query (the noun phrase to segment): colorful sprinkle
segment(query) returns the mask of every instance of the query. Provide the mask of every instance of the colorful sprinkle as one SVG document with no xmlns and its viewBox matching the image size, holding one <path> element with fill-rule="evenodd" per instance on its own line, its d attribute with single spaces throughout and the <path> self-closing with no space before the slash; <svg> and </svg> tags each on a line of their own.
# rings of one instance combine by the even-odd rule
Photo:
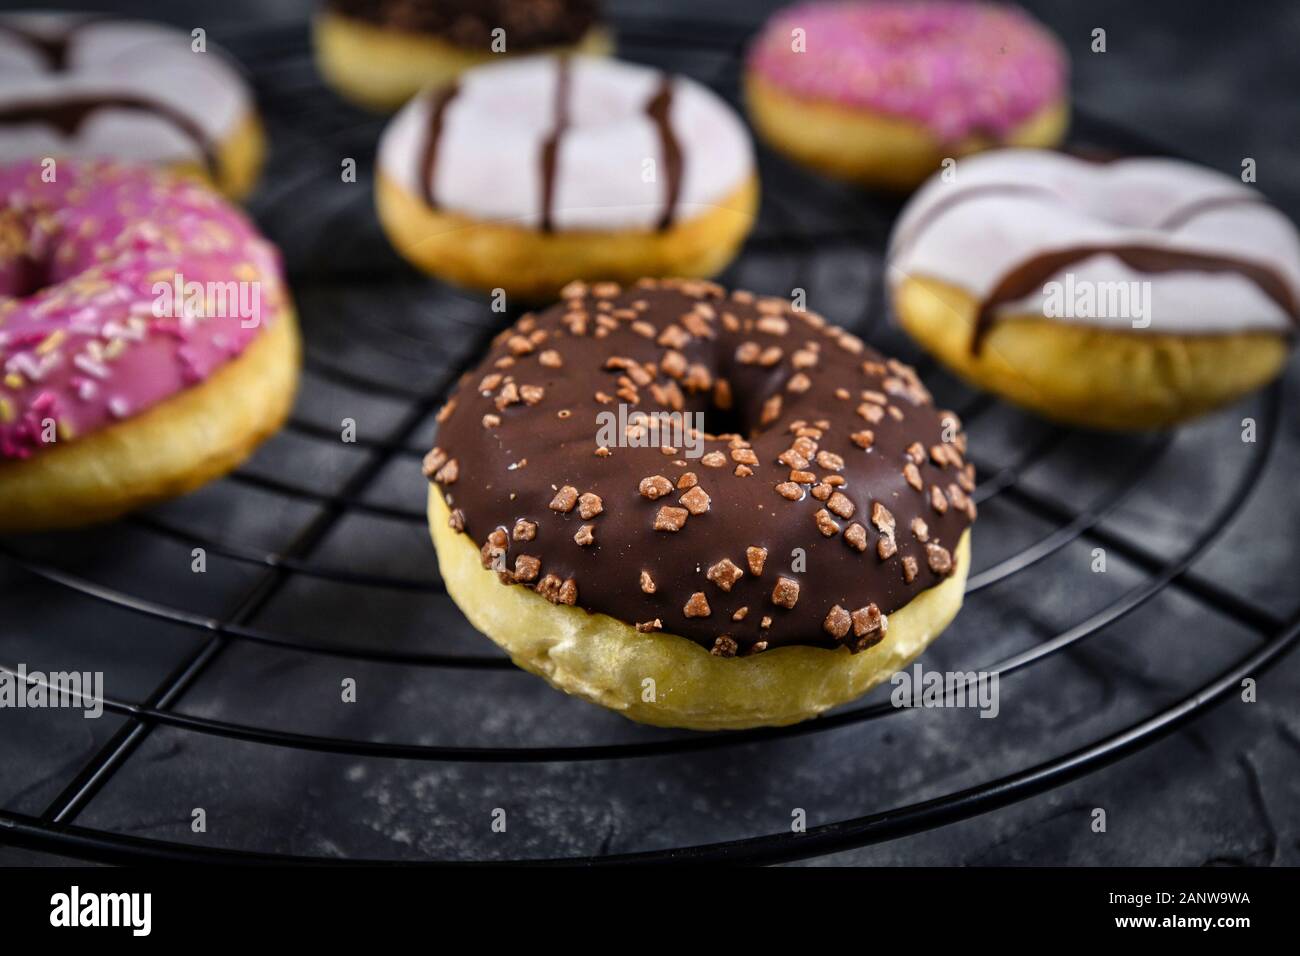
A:
<svg viewBox="0 0 1300 956">
<path fill-rule="evenodd" d="M 850 2 L 807 2 L 781 12 L 769 22 L 749 55 L 749 68 L 790 95 L 870 110 L 921 122 L 944 142 L 955 142 L 972 135 L 989 134 L 1000 137 L 1065 95 L 1066 59 L 1057 41 L 1027 14 L 1013 7 L 940 0 L 932 2 Z"/>
<path fill-rule="evenodd" d="M 60 441 L 69 441 L 140 412 L 205 379 L 244 348 L 284 310 L 286 301 L 278 255 L 241 213 L 202 186 L 148 168 L 110 162 L 63 159 L 56 182 L 44 182 L 38 159 L 0 167 L 0 312 L 5 319 L 0 348 L 0 458 L 25 458 L 45 448 L 44 419 L 54 418 Z M 256 284 L 244 294 L 228 294 L 239 282 Z M 243 314 L 255 302 L 257 317 Z"/>
</svg>

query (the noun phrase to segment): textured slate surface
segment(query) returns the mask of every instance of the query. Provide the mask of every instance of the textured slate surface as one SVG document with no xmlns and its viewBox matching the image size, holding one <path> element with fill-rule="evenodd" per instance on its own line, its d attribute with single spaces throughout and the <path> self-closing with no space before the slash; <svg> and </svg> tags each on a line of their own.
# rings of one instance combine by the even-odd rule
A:
<svg viewBox="0 0 1300 956">
<path fill-rule="evenodd" d="M 214 846 L 329 856 L 496 859 L 657 849 L 788 830 L 795 807 L 815 825 L 926 799 L 1032 765 L 1098 739 L 1180 699 L 1257 646 L 1270 629 L 1300 611 L 1293 538 L 1300 516 L 1293 478 L 1300 460 L 1296 361 L 1285 379 L 1280 420 L 1252 446 L 1239 440 L 1241 418 L 1267 419 L 1268 399 L 1259 395 L 1168 437 L 1058 434 L 1033 418 L 997 405 L 972 420 L 972 442 L 987 475 L 1049 441 L 1016 488 L 985 501 L 976 537 L 976 572 L 995 569 L 1058 526 L 1042 500 L 1073 508 L 1111 499 L 1130 469 L 1148 468 L 1101 522 L 1114 546 L 1103 575 L 1089 570 L 1096 541 L 1083 538 L 972 596 L 956 624 L 923 660 L 929 668 L 979 668 L 1028 649 L 1120 600 L 1209 532 L 1212 540 L 1182 587 L 1167 589 L 1084 643 L 1003 680 L 999 718 L 981 721 L 972 711 L 918 710 L 815 733 L 673 756 L 593 762 L 457 763 L 334 756 L 156 728 L 77 816 L 83 826 Z M 205 616 L 231 617 L 290 646 L 233 640 L 178 701 L 182 713 L 274 729 L 374 741 L 469 747 L 586 746 L 679 739 L 681 732 L 647 729 L 564 697 L 514 669 L 450 669 L 305 653 L 301 647 L 499 657 L 440 593 L 421 512 L 418 455 L 432 435 L 430 391 L 478 350 L 497 319 L 473 299 L 438 289 L 397 262 L 374 223 L 365 172 L 379 122 L 342 107 L 318 88 L 297 29 L 264 30 L 238 12 L 289 24 L 304 16 L 302 2 L 223 4 L 222 21 L 193 21 L 250 58 L 279 153 L 254 209 L 265 229 L 284 245 L 310 338 L 310 366 L 291 430 L 266 445 L 237 480 L 224 481 L 130 521 L 91 532 L 10 540 L 6 546 L 111 589 Z M 1260 677 L 1257 704 L 1231 698 L 1182 731 L 1077 782 L 973 820 L 810 863 L 1268 864 L 1300 862 L 1300 655 Z M 1300 85 L 1300 11 L 1286 2 L 1255 4 L 1248 15 L 1196 3 L 1037 5 L 1072 50 L 1079 106 L 1232 172 L 1246 155 L 1258 159 L 1260 187 L 1298 211 L 1300 186 L 1289 173 L 1284 123 Z M 882 319 L 875 258 L 892 204 L 811 177 L 763 153 L 767 198 L 760 228 L 726 281 L 778 294 L 805 287 L 813 307 L 912 361 L 919 353 Z M 0 559 L 0 640 L 0 662 L 103 670 L 110 697 L 143 701 L 200 648 L 206 633 L 76 596 Z M 0 809 L 33 815 L 53 801 L 120 725 L 114 716 L 91 722 L 66 713 L 0 711 Z M 661 39 L 626 50 L 630 55 L 687 70 L 734 96 L 734 65 L 725 52 Z M 1271 458 L 1248 500 L 1221 528 L 1212 522 L 1240 477 L 1267 447 Z M 690 15 L 753 24 L 767 4 L 672 3 Z M 289 552 L 318 572 L 288 575 L 270 590 L 262 555 Z M 927 374 L 941 400 L 961 409 L 977 397 L 942 374 Z M 61 857 L 0 847 L 0 863 L 65 862 Z M 402 588 L 338 582 L 336 571 L 397 578 Z M 1220 590 L 1256 608 L 1255 627 L 1212 597 Z M 340 157 L 357 157 L 363 182 L 338 182 Z M 191 546 L 209 544 L 207 574 L 190 573 Z M 1086 52 L 1092 27 L 1108 29 L 1108 54 Z M 359 442 L 345 445 L 336 438 L 343 418 L 356 420 Z M 342 679 L 357 680 L 357 703 L 340 702 Z M 193 808 L 207 810 L 207 833 L 190 832 Z M 506 809 L 507 833 L 492 833 L 491 812 Z M 1107 810 L 1107 832 L 1090 830 L 1094 808 Z M 191 25 L 175 3 L 166 17 Z"/>
</svg>

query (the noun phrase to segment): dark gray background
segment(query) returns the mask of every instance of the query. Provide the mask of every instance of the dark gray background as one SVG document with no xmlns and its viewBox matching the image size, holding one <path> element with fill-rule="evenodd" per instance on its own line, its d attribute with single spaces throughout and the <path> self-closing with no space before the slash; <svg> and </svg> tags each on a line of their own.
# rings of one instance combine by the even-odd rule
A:
<svg viewBox="0 0 1300 956">
<path fill-rule="evenodd" d="M 1182 698 L 1300 610 L 1294 539 L 1300 520 L 1294 481 L 1300 457 L 1296 361 L 1290 364 L 1268 469 L 1186 580 L 1261 609 L 1257 628 L 1181 587 L 1167 590 L 1095 639 L 1003 683 L 1003 717 L 987 722 L 961 712 L 917 712 L 823 733 L 675 758 L 598 763 L 494 766 L 332 758 L 156 729 L 77 819 L 87 826 L 164 839 L 305 854 L 415 859 L 580 854 L 682 845 L 785 830 L 791 807 L 803 807 L 813 825 L 942 794 L 1065 752 Z M 973 820 L 825 860 L 833 863 L 1260 864 L 1300 862 L 1300 655 L 1293 655 L 1260 679 L 1260 703 L 1227 701 L 1185 730 L 1081 781 Z M 1260 187 L 1296 214 L 1300 190 L 1294 173 L 1300 8 L 1295 4 L 1112 3 L 1031 5 L 1061 36 L 1074 60 L 1073 92 L 1081 110 L 1115 121 L 1230 173 L 1249 155 L 1258 161 Z M 537 746 L 648 740 L 666 736 L 558 695 L 531 678 L 507 672 L 416 672 L 390 665 L 356 665 L 242 644 L 227 651 L 180 704 L 196 715 L 308 732 L 432 743 Z M 38 667 L 102 667 L 119 697 L 142 699 L 196 646 L 196 634 L 73 596 L 0 560 L 0 660 Z M 1143 583 L 1151 568 L 1112 553 L 1107 575 L 1084 574 L 1094 542 L 1080 539 L 1041 563 L 1028 583 L 1019 575 L 977 596 L 926 660 L 930 666 L 977 666 L 1051 637 Z M 1179 554 L 1202 532 L 1256 451 L 1237 439 L 1242 416 L 1265 418 L 1262 395 L 1176 432 L 1155 469 L 1101 525 L 1152 560 Z M 855 236 L 838 245 L 814 240 L 855 197 L 764 156 L 764 181 L 800 195 L 767 197 L 761 228 L 727 281 L 774 293 L 789 290 L 797 255 L 771 239 L 792 230 L 817 250 L 806 281 L 810 302 L 837 322 L 860 325 L 863 293 L 879 276 L 869 241 Z M 258 615 L 256 625 L 312 639 L 484 654 L 483 643 L 438 596 L 385 595 L 298 578 Z M 254 203 L 263 225 L 284 247 L 313 343 L 323 352 L 350 347 L 339 320 L 354 280 L 399 269 L 364 210 L 344 238 L 304 244 L 303 234 L 329 235 L 327 210 L 341 194 L 312 192 L 292 208 Z M 183 540 L 166 549 L 134 523 L 22 543 L 95 581 L 202 613 L 221 614 L 254 577 L 247 565 L 213 560 L 201 590 L 174 577 L 189 551 Z M 92 725 L 68 714 L 0 712 L 0 809 L 38 813 L 117 727 L 116 717 Z M 317 508 L 228 481 L 155 511 L 157 517 L 268 550 L 282 550 Z M 1020 478 L 1024 487 L 1079 507 L 1160 440 L 1074 434 Z M 418 577 L 431 573 L 428 542 L 420 526 L 358 514 L 343 519 L 312 556 L 326 564 Z M 277 437 L 247 467 L 248 474 L 337 494 L 367 461 L 364 449 L 325 447 L 301 427 Z M 85 5 L 204 26 L 215 41 L 260 20 L 301 24 L 309 4 L 250 2 Z M 383 395 L 360 396 L 309 372 L 295 420 L 328 432 L 346 414 L 369 433 L 393 428 L 404 407 Z M 1002 495 L 983 507 L 976 537 L 976 570 L 989 567 L 1051 531 L 1051 522 Z M 1047 432 L 1032 418 L 998 406 L 972 428 L 972 445 L 995 470 Z M 432 431 L 425 421 L 364 495 L 378 507 L 419 508 L 418 452 Z M 675 2 L 609 5 L 616 13 L 682 15 L 756 25 L 775 3 Z M 272 182 L 314 166 L 336 170 L 340 147 L 325 138 L 269 171 Z M 401 358 L 413 379 L 474 343 L 445 341 Z M 345 715 L 321 705 L 342 674 L 359 678 L 363 700 Z M 392 287 L 414 290 L 410 317 L 384 299 L 385 317 L 418 328 L 424 284 L 403 275 Z M 482 832 L 488 807 L 511 807 L 512 837 L 494 842 Z M 890 328 L 872 326 L 872 342 L 915 361 L 918 353 Z M 277 101 L 338 114 L 340 127 L 352 122 L 349 111 L 316 94 Z M 198 840 L 186 826 L 192 806 L 208 808 L 210 833 Z M 955 404 L 970 394 L 936 373 L 926 377 Z M 290 63 L 276 90 L 312 81 L 309 70 Z M 455 301 L 444 308 L 474 327 L 481 305 Z M 1108 29 L 1109 53 L 1087 52 L 1093 27 Z M 0 863 L 54 859 L 0 847 Z M 1108 833 L 1091 833 L 1090 811 L 1107 809 Z M 394 357 L 355 356 L 381 374 Z M 779 221 L 783 198 L 797 211 L 795 224 Z M 300 135 L 289 114 L 278 139 Z M 361 155 L 371 140 L 341 138 Z"/>
</svg>

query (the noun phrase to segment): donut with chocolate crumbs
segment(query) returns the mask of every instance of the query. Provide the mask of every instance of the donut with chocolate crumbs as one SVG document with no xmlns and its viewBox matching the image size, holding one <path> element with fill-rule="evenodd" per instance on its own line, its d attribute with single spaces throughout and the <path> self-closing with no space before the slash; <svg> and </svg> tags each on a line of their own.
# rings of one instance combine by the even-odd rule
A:
<svg viewBox="0 0 1300 956">
<path fill-rule="evenodd" d="M 38 159 L 0 167 L 0 491 L 0 532 L 39 530 L 107 520 L 133 508 L 186 492 L 234 468 L 286 418 L 298 382 L 299 344 L 294 312 L 276 250 L 242 214 L 201 183 L 150 167 L 95 160 L 61 159 L 53 182 Z"/>
<path fill-rule="evenodd" d="M 347 99 L 374 110 L 394 110 L 422 89 L 450 86 L 464 71 L 502 58 L 547 52 L 601 55 L 612 50 L 612 38 L 600 21 L 597 0 L 350 0 L 327 0 L 313 22 L 313 41 L 318 68 L 330 86 Z"/>
<path fill-rule="evenodd" d="M 163 24 L 84 13 L 23 12 L 0 14 L 0 164 L 30 157 L 78 157 L 150 162 L 208 181 L 230 198 L 241 199 L 252 191 L 261 168 L 265 147 L 263 131 L 251 88 L 234 63 L 212 44 L 197 52 L 191 34 Z"/>
<path fill-rule="evenodd" d="M 811 312 L 794 310 L 788 300 L 726 290 L 706 280 L 645 280 L 630 285 L 570 283 L 557 305 L 524 317 L 497 337 L 479 366 L 461 378 L 424 463 L 431 530 L 447 590 L 473 624 L 509 652 L 514 662 L 565 691 L 647 723 L 703 729 L 782 725 L 805 719 L 862 694 L 917 656 L 959 612 L 969 561 L 969 528 L 976 515 L 974 469 L 966 459 L 966 439 L 955 414 L 937 409 L 914 371 Z"/>
<path fill-rule="evenodd" d="M 1054 146 L 1062 140 L 1068 121 L 1067 60 L 1057 40 L 1026 12 L 1008 5 L 950 0 L 816 0 L 783 9 L 768 22 L 749 52 L 744 87 L 751 120 L 762 138 L 784 154 L 823 173 L 871 186 L 908 190 L 939 169 L 943 161 L 995 146 Z"/>
<path fill-rule="evenodd" d="M 710 276 L 725 267 L 754 224 L 759 185 L 750 138 L 738 114 L 715 93 L 690 78 L 608 58 L 537 56 L 496 63 L 467 72 L 453 89 L 423 92 L 403 108 L 386 127 L 379 146 L 376 198 L 381 223 L 396 250 L 419 269 L 458 285 L 535 302 L 551 301 L 571 279 L 633 281 L 645 275 Z"/>
</svg>

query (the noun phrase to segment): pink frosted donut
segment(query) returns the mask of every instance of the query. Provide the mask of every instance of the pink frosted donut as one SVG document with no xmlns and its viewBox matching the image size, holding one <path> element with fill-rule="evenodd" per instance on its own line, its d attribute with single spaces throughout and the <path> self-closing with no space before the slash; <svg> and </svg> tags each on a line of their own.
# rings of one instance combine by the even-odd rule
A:
<svg viewBox="0 0 1300 956">
<path fill-rule="evenodd" d="M 70 523 L 115 514 L 138 503 L 193 486 L 239 460 L 281 420 L 296 383 L 296 332 L 277 252 L 238 211 L 204 186 L 145 167 L 69 159 L 0 166 L 0 529 Z M 247 395 L 232 395 L 230 389 L 252 389 Z"/>
<path fill-rule="evenodd" d="M 751 50 L 747 70 L 750 105 L 760 129 L 777 147 L 828 171 L 863 180 L 913 184 L 934 168 L 934 160 L 995 144 L 1052 145 L 1063 132 L 1068 67 L 1061 47 L 1049 32 L 1019 8 L 949 0 L 875 0 L 871 2 L 809 2 L 786 9 L 770 20 Z M 817 125 L 824 119 L 838 122 L 841 135 L 823 138 Z M 816 160 L 818 150 L 842 154 Z M 844 129 L 845 120 L 868 124 Z"/>
</svg>

